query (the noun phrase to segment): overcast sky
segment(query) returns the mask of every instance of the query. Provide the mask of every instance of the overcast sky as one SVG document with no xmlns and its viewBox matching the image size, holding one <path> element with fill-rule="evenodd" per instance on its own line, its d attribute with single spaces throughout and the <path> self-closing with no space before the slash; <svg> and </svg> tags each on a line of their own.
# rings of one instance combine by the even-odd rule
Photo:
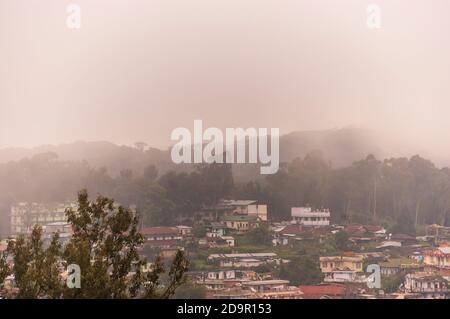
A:
<svg viewBox="0 0 450 319">
<path fill-rule="evenodd" d="M 73 0 L 81 6 L 81 29 L 73 30 L 66 27 L 66 6 L 72 1 L 54 0 L 0 0 L 0 147 L 64 143 L 79 140 L 106 140 L 122 144 L 144 141 L 156 147 L 165 147 L 171 144 L 170 132 L 180 126 L 192 128 L 194 119 L 202 119 L 205 126 L 224 127 L 279 127 L 282 133 L 298 130 L 339 128 L 350 125 L 379 130 L 397 136 L 407 136 L 415 143 L 449 150 L 450 94 L 450 0 L 388 0 L 382 1 L 346 0 L 188 0 Z M 368 30 L 366 23 L 366 6 L 373 1 L 381 7 L 381 30 Z"/>
</svg>

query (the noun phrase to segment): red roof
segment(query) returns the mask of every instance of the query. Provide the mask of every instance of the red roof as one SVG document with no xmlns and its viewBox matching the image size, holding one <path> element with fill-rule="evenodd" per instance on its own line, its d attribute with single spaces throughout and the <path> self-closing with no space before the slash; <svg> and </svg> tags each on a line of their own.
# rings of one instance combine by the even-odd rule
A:
<svg viewBox="0 0 450 319">
<path fill-rule="evenodd" d="M 367 225 L 366 227 L 365 225 L 365 229 L 370 232 L 375 232 L 380 231 L 384 229 L 382 226 L 371 225 Z"/>
<path fill-rule="evenodd" d="M 305 231 L 301 225 L 289 225 L 282 229 L 280 232 L 283 235 L 290 234 L 297 235 L 304 234 L 305 232 Z"/>
<path fill-rule="evenodd" d="M 316 299 L 320 298 L 324 296 L 335 297 L 343 297 L 346 293 L 346 288 L 344 285 L 334 284 L 328 285 L 310 285 L 298 286 L 303 293 L 303 299 Z"/>
<path fill-rule="evenodd" d="M 146 227 L 148 228 L 144 228 L 141 230 L 141 234 L 149 236 L 150 235 L 154 235 L 173 234 L 178 234 L 178 229 L 174 227 Z"/>
</svg>

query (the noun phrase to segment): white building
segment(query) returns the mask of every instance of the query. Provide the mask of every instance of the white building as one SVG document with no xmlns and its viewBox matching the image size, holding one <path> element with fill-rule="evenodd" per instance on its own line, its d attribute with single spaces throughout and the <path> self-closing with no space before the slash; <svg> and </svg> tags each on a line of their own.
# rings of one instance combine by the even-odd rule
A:
<svg viewBox="0 0 450 319">
<path fill-rule="evenodd" d="M 321 210 L 315 210 L 313 211 L 311 207 L 292 207 L 291 209 L 292 223 L 296 224 L 300 224 L 306 226 L 330 226 L 330 219 L 331 215 L 329 209 Z"/>
<path fill-rule="evenodd" d="M 446 280 L 440 276 L 433 273 L 421 272 L 411 273 L 406 275 L 404 284 L 405 292 L 410 293 L 416 293 L 420 294 L 422 298 L 427 299 L 446 299 L 448 294 L 448 289 Z"/>
<path fill-rule="evenodd" d="M 24 203 L 19 203 L 11 207 L 11 233 L 14 235 L 27 233 L 35 225 L 39 225 L 44 226 L 55 222 L 66 223 L 67 219 L 65 212 L 67 208 L 77 209 L 77 205 L 73 203 L 61 204 Z"/>
</svg>

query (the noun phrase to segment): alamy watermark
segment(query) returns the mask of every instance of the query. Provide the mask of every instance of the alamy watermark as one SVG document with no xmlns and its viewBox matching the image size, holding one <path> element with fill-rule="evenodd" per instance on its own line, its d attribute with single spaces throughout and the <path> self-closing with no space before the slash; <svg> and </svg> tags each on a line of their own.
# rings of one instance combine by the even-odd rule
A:
<svg viewBox="0 0 450 319">
<path fill-rule="evenodd" d="M 374 3 L 368 5 L 366 9 L 367 17 L 366 22 L 367 28 L 371 30 L 380 29 L 381 27 L 381 9 L 379 5 Z"/>
<path fill-rule="evenodd" d="M 371 273 L 367 278 L 367 284 L 368 288 L 373 289 L 380 289 L 381 287 L 381 273 L 380 266 L 377 264 L 371 264 L 367 266 L 366 272 Z"/>
<path fill-rule="evenodd" d="M 66 19 L 66 24 L 67 28 L 72 29 L 80 29 L 81 27 L 81 8 L 78 4 L 72 3 L 66 6 L 66 12 L 68 15 Z"/>
<path fill-rule="evenodd" d="M 171 140 L 179 141 L 172 147 L 171 154 L 172 161 L 177 164 L 184 163 L 261 163 L 260 174 L 273 174 L 277 172 L 279 168 L 279 128 L 271 128 L 270 131 L 266 128 L 249 128 L 245 129 L 241 128 L 226 128 L 225 134 L 218 128 L 210 127 L 203 131 L 203 124 L 202 120 L 195 120 L 193 135 L 188 128 L 177 128 L 172 131 Z M 205 141 L 209 143 L 204 146 Z"/>
<path fill-rule="evenodd" d="M 71 289 L 77 288 L 77 289 L 81 288 L 81 270 L 79 265 L 75 264 L 72 264 L 68 265 L 67 270 L 68 276 L 66 282 L 67 287 Z"/>
</svg>

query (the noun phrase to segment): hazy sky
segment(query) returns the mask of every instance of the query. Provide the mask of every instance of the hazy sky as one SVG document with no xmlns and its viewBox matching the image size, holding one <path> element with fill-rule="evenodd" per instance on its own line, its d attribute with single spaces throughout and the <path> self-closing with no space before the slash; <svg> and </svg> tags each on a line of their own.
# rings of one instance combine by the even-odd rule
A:
<svg viewBox="0 0 450 319">
<path fill-rule="evenodd" d="M 279 127 L 282 133 L 299 130 L 336 128 L 351 125 L 375 129 L 398 136 L 410 136 L 413 143 L 449 150 L 450 90 L 450 0 L 388 0 L 382 1 L 346 0 L 148 0 L 73 0 L 0 0 L 0 146 L 31 146 L 80 140 L 107 140 L 127 145 L 141 140 L 158 147 L 170 145 L 170 131 L 179 126 L 192 128 L 194 119 L 203 119 L 205 126 L 226 127 Z M 381 6 L 382 29 L 370 31 L 366 25 L 366 6 L 373 2 Z M 71 1 L 81 6 L 81 29 L 75 30 L 66 28 L 66 7 Z"/>
</svg>

